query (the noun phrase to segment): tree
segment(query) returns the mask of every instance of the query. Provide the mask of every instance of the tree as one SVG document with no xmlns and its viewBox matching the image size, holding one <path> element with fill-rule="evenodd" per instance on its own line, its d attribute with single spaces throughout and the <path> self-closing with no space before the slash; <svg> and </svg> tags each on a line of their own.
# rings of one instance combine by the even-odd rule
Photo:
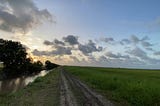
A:
<svg viewBox="0 0 160 106">
<path fill-rule="evenodd" d="M 29 68 L 31 69 L 33 73 L 37 73 L 41 71 L 43 69 L 43 65 L 42 62 L 39 61 L 35 62 L 31 65 L 33 66 Z"/>
<path fill-rule="evenodd" d="M 4 67 L 6 70 L 7 74 L 18 74 L 22 73 L 20 69 L 22 69 L 22 66 L 28 61 L 26 56 L 27 56 L 26 50 L 22 45 L 20 42 L 14 42 L 10 40 L 6 40 L 0 39 L 0 61 L 2 61 L 4 65 Z"/>
<path fill-rule="evenodd" d="M 60 66 L 56 64 L 51 62 L 48 60 L 45 62 L 45 66 L 47 70 L 49 70 L 57 67 Z"/>
<path fill-rule="evenodd" d="M 32 62 L 31 58 L 27 58 L 27 54 L 26 50 L 20 42 L 15 42 L 10 40 L 6 40 L 0 39 L 0 62 L 3 62 L 4 68 L 4 70 L 3 68 L 6 77 L 14 77 L 22 75 L 22 74 L 25 75 L 36 73 L 41 71 L 42 69 L 43 64 L 39 61 L 35 62 L 32 63 Z"/>
</svg>

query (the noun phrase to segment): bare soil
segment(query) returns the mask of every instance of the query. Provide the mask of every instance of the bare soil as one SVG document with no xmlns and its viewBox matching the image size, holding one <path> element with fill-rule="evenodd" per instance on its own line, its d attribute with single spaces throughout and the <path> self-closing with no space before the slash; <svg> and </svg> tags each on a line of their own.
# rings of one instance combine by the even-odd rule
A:
<svg viewBox="0 0 160 106">
<path fill-rule="evenodd" d="M 77 78 L 76 78 L 68 73 L 63 68 L 62 66 L 60 69 L 59 67 L 60 75 L 60 80 L 61 78 L 60 85 L 60 105 L 63 106 L 113 106 L 113 103 L 112 103 L 101 95 L 91 89 L 86 85 L 83 83 Z"/>
</svg>

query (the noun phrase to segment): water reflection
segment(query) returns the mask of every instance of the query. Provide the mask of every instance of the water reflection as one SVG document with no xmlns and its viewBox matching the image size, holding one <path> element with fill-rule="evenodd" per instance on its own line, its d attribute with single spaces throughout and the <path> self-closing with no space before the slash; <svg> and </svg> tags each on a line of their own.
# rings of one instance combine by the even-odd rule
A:
<svg viewBox="0 0 160 106">
<path fill-rule="evenodd" d="M 44 70 L 42 71 L 38 74 L 33 76 L 25 77 L 24 76 L 22 77 L 17 78 L 8 80 L 0 81 L 0 93 L 14 92 L 21 88 L 25 87 L 26 86 L 30 83 L 34 81 L 37 77 L 42 77 L 46 75 L 49 71 Z"/>
</svg>

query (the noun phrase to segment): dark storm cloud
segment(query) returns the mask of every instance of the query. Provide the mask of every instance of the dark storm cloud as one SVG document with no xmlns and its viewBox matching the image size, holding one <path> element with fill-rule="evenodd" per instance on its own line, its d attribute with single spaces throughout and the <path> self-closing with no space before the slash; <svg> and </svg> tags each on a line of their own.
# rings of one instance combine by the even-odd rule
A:
<svg viewBox="0 0 160 106">
<path fill-rule="evenodd" d="M 103 50 L 103 48 L 101 47 L 96 47 L 96 44 L 91 40 L 89 40 L 88 43 L 83 45 L 84 44 L 80 44 L 79 43 L 78 48 L 82 53 L 86 54 L 94 52 L 99 52 Z"/>
<path fill-rule="evenodd" d="M 64 42 L 66 42 L 70 44 L 71 45 L 79 44 L 78 39 L 78 37 L 71 35 L 66 36 L 68 37 L 63 37 Z"/>
<path fill-rule="evenodd" d="M 1 0 L 0 3 L 0 29 L 9 32 L 18 32 L 25 33 L 32 29 L 32 28 L 36 27 L 41 24 L 46 20 L 48 21 L 52 21 L 52 15 L 45 9 L 41 10 L 38 8 L 36 6 L 33 1 L 34 0 Z"/>
</svg>

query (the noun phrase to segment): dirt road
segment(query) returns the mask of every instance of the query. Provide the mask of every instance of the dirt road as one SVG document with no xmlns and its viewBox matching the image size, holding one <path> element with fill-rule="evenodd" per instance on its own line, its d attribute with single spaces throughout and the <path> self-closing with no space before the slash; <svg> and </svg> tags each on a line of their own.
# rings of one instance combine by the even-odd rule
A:
<svg viewBox="0 0 160 106">
<path fill-rule="evenodd" d="M 60 71 L 60 78 L 61 76 L 60 86 L 61 90 L 60 91 L 60 105 L 63 106 L 113 106 L 113 105 L 110 101 L 105 99 L 104 97 L 99 94 L 95 92 L 89 88 L 83 83 L 73 76 L 68 73 L 63 68 L 63 67 L 59 69 Z"/>
</svg>

